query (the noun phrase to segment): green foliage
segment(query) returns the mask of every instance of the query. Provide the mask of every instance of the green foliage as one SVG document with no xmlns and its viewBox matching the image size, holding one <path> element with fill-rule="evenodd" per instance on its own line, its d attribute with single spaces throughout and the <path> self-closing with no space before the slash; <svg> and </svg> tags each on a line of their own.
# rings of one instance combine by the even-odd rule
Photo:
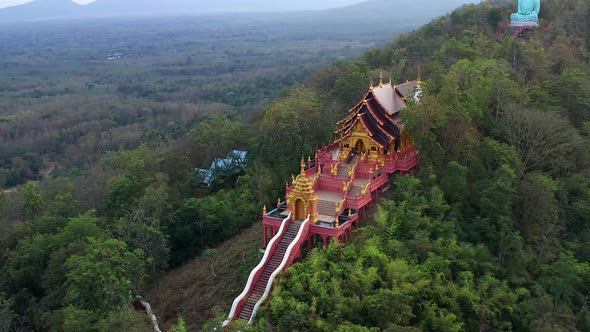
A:
<svg viewBox="0 0 590 332">
<path fill-rule="evenodd" d="M 315 92 L 305 88 L 300 87 L 295 89 L 287 96 L 276 101 L 266 109 L 258 126 L 258 133 L 252 146 L 251 152 L 257 156 L 256 160 L 263 162 L 273 168 L 280 183 L 289 178 L 294 169 L 294 165 L 298 165 L 302 156 L 311 156 L 314 152 L 316 147 L 328 141 L 331 136 L 332 129 L 335 125 L 328 113 L 320 102 Z"/>
<path fill-rule="evenodd" d="M 246 141 L 245 125 L 239 121 L 233 121 L 226 115 L 214 115 L 209 119 L 202 122 L 195 126 L 191 131 L 191 141 L 200 152 L 200 157 L 198 163 L 206 169 L 215 158 L 226 155 L 233 150 L 238 149 L 242 149 L 241 143 Z"/>
<path fill-rule="evenodd" d="M 127 245 L 122 241 L 111 239 L 101 241 L 89 237 L 89 242 L 84 254 L 72 256 L 66 261 L 66 265 L 70 271 L 67 275 L 66 283 L 68 290 L 65 297 L 65 301 L 79 308 L 93 311 L 103 315 L 116 307 L 125 305 L 129 299 L 130 292 L 138 288 L 143 277 L 142 267 L 144 263 L 143 252 L 138 249 L 132 252 L 127 250 Z"/>
<path fill-rule="evenodd" d="M 354 62 L 346 66 L 343 73 L 341 75 L 336 81 L 331 93 L 333 98 L 337 101 L 340 106 L 349 108 L 355 105 L 363 96 L 366 92 L 369 83 L 369 79 L 371 72 L 371 68 L 366 63 L 358 61 L 360 62 Z"/>
<path fill-rule="evenodd" d="M 252 192 L 242 189 L 236 190 L 222 190 L 212 195 L 198 199 L 194 198 L 188 199 L 175 213 L 170 224 L 166 228 L 166 233 L 170 239 L 171 247 L 170 264 L 175 265 L 210 248 L 214 247 L 222 241 L 236 234 L 253 223 L 260 213 L 259 207 L 250 204 L 254 201 Z"/>
<path fill-rule="evenodd" d="M 23 189 L 23 197 L 22 202 L 20 206 L 20 211 L 25 219 L 26 220 L 31 220 L 36 217 L 40 215 L 44 208 L 45 203 L 43 199 L 37 190 L 36 185 L 32 183 L 28 183 Z"/>
<path fill-rule="evenodd" d="M 81 331 L 106 332 L 116 330 L 121 330 L 135 332 L 147 331 L 151 329 L 147 317 L 144 313 L 135 311 L 130 308 L 111 311 L 105 318 L 100 318 L 95 312 L 88 310 L 78 309 L 70 305 L 63 310 L 63 323 L 61 327 L 64 332 L 77 332 Z"/>
<path fill-rule="evenodd" d="M 170 332 L 186 332 L 188 331 L 186 325 L 186 324 L 182 316 L 178 316 L 178 320 L 177 324 L 171 327 Z"/>
</svg>

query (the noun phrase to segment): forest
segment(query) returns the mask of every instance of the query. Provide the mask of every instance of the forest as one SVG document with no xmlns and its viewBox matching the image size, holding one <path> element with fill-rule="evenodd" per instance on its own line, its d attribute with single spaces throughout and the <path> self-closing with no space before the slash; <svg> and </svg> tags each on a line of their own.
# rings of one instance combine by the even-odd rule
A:
<svg viewBox="0 0 590 332">
<path fill-rule="evenodd" d="M 25 23 L 0 23 L 0 107 L 0 187 L 7 189 L 34 180 L 38 180 L 55 169 L 65 173 L 86 168 L 95 163 L 107 152 L 135 148 L 142 143 L 152 145 L 179 140 L 187 134 L 191 127 L 209 115 L 233 111 L 245 122 L 251 122 L 256 110 L 270 102 L 284 89 L 303 82 L 322 66 L 333 62 L 353 59 L 369 47 L 385 43 L 388 35 L 365 36 L 372 27 L 321 30 L 324 24 L 309 25 L 303 18 L 292 18 L 285 24 L 285 14 L 253 16 L 228 15 L 178 18 L 97 19 L 86 22 L 39 22 L 32 25 Z M 400 24 L 396 29 L 406 31 L 408 26 Z M 203 160 L 194 160 L 200 167 Z"/>
<path fill-rule="evenodd" d="M 150 140 L 137 140 L 122 149 L 80 156 L 95 162 L 78 164 L 62 149 L 63 167 L 38 183 L 30 182 L 12 194 L 0 194 L 0 331 L 72 331 L 149 330 L 145 315 L 132 309 L 129 298 L 157 285 L 162 276 L 196 256 L 215 255 L 215 247 L 259 221 L 261 206 L 274 204 L 302 157 L 332 139 L 337 120 L 364 95 L 371 78 L 377 80 L 381 69 L 396 82 L 416 78 L 420 67 L 426 91 L 420 103 L 404 110 L 403 123 L 414 132 L 420 151 L 420 169 L 413 175 L 396 178 L 395 187 L 348 243 L 315 250 L 285 273 L 253 326 L 232 325 L 232 329 L 246 331 L 590 331 L 590 234 L 587 228 L 590 217 L 590 25 L 583 25 L 590 13 L 590 3 L 580 0 L 545 0 L 542 7 L 540 28 L 529 32 L 524 40 L 513 40 L 502 24 L 516 8 L 513 2 L 491 1 L 465 6 L 379 48 L 372 48 L 353 61 L 329 64 L 297 86 L 286 89 L 284 84 L 265 99 L 200 114 L 198 121 L 183 123 L 182 128 L 169 125 L 169 111 L 161 112 L 166 129 L 150 130 Z M 193 168 L 238 147 L 249 151 L 247 166 L 234 185 L 196 198 Z M 226 316 L 230 303 L 207 314 L 216 316 L 203 326 L 181 318 L 171 330 L 214 330 Z M 10 153 L 21 158 L 22 164 L 39 165 L 41 153 L 27 150 L 32 144 Z M 37 111 L 10 113 L 10 106 L 0 108 L 5 123 L 16 116 L 42 117 Z M 145 103 L 165 103 L 154 89 L 140 99 Z M 109 84 L 107 98 L 132 98 Z M 36 106 L 31 96 L 19 98 L 17 91 L 10 99 Z M 7 137 L 33 132 L 22 128 Z M 58 135 L 53 131 L 40 129 L 36 132 Z M 232 100 L 214 101 L 232 106 Z M 134 132 L 122 126 L 121 134 Z"/>
</svg>

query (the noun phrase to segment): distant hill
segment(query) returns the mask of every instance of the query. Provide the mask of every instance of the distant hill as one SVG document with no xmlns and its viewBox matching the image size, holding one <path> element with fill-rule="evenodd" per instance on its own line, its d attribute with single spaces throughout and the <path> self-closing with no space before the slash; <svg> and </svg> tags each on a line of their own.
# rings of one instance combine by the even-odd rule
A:
<svg viewBox="0 0 590 332">
<path fill-rule="evenodd" d="M 332 10 L 333 14 L 350 15 L 360 15 L 363 13 L 371 13 L 377 17 L 388 16 L 403 17 L 407 19 L 422 19 L 427 18 L 429 20 L 435 17 L 444 15 L 462 5 L 466 3 L 477 3 L 480 1 L 472 0 L 441 0 L 437 1 L 425 0 L 417 0 L 413 1 L 403 0 L 369 0 L 349 6 Z"/>
<path fill-rule="evenodd" d="M 38 0 L 22 5 L 0 9 L 0 22 L 11 21 L 23 21 L 27 20 L 52 19 L 69 18 L 84 15 L 84 7 L 70 0 Z"/>
<path fill-rule="evenodd" d="M 0 9 L 0 22 L 5 22 L 96 17 L 109 17 L 157 15 L 195 15 L 238 12 L 276 12 L 318 10 L 322 14 L 330 13 L 336 16 L 350 18 L 368 14 L 377 17 L 411 20 L 418 19 L 417 25 L 442 14 L 466 2 L 476 2 L 473 0 L 452 0 L 442 1 L 426 0 L 410 2 L 403 0 L 370 0 L 360 3 L 356 0 L 305 0 L 293 2 L 258 0 L 228 0 L 221 2 L 198 0 L 171 0 L 167 1 L 155 0 L 98 0 L 87 5 L 80 5 L 69 0 L 37 0 L 26 4 Z M 349 6 L 336 9 L 328 9 L 349 4 L 354 4 Z M 300 15 L 308 16 L 309 12 Z"/>
</svg>

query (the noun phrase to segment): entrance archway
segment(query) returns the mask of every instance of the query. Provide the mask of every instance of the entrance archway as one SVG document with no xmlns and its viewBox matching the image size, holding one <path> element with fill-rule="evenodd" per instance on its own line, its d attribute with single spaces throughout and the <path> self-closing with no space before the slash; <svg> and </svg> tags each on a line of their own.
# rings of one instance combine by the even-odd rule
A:
<svg viewBox="0 0 590 332">
<path fill-rule="evenodd" d="M 355 150 L 357 154 L 360 154 L 365 152 L 366 150 L 364 143 L 362 139 L 358 139 L 355 145 Z"/>
<path fill-rule="evenodd" d="M 304 220 L 306 219 L 305 214 L 305 205 L 302 199 L 297 199 L 295 203 L 295 220 Z"/>
</svg>

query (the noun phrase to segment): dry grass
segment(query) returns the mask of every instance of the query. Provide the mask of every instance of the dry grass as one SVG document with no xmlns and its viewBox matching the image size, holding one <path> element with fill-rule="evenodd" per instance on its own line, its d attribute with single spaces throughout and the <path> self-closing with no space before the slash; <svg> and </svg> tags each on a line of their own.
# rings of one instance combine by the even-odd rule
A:
<svg viewBox="0 0 590 332">
<path fill-rule="evenodd" d="M 199 331 L 205 322 L 214 317 L 211 308 L 218 306 L 228 313 L 234 298 L 242 291 L 250 271 L 259 261 L 262 255 L 258 253 L 258 249 L 262 247 L 262 230 L 261 223 L 257 223 L 234 238 L 227 241 L 217 248 L 215 254 L 211 257 L 198 257 L 178 268 L 171 271 L 160 280 L 160 287 L 159 297 L 155 285 L 146 291 L 145 297 L 152 305 L 163 331 L 168 330 L 170 326 L 176 323 L 178 315 L 182 315 L 185 320 L 190 331 Z M 216 275 L 215 277 L 211 269 L 210 262 Z"/>
</svg>

